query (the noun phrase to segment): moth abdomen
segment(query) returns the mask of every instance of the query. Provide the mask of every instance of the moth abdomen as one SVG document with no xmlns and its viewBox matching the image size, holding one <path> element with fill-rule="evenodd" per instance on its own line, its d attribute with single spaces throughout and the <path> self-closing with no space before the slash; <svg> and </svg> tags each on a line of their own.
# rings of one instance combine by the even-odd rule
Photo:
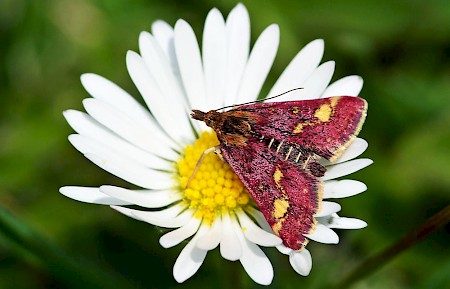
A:
<svg viewBox="0 0 450 289">
<path fill-rule="evenodd" d="M 257 132 L 252 131 L 250 134 L 260 142 L 264 144 L 267 149 L 273 152 L 280 158 L 286 161 L 288 161 L 302 167 L 306 171 L 317 177 L 323 176 L 326 170 L 326 168 L 316 160 L 320 157 L 308 150 L 297 145 L 286 142 L 284 139 L 278 139 L 273 137 L 269 137 Z"/>
</svg>

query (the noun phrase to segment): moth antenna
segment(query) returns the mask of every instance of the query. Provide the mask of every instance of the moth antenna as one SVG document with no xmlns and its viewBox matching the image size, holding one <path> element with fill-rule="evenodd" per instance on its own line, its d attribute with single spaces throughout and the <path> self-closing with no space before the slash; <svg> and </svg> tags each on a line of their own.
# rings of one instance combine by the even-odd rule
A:
<svg viewBox="0 0 450 289">
<path fill-rule="evenodd" d="M 203 152 L 196 165 L 193 172 L 189 178 L 185 187 L 185 189 L 188 188 L 190 183 L 197 172 L 203 160 L 206 155 L 212 152 L 214 152 L 218 153 L 219 157 L 223 160 L 223 159 L 220 154 L 220 149 L 217 147 L 212 147 L 207 149 Z"/>
<path fill-rule="evenodd" d="M 239 104 L 231 105 L 223 107 L 220 108 L 215 110 L 216 111 L 232 107 L 244 105 L 248 104 L 252 104 L 268 100 L 276 98 L 296 90 L 304 89 L 302 88 L 294 88 L 280 94 L 267 98 L 253 101 Z"/>
</svg>

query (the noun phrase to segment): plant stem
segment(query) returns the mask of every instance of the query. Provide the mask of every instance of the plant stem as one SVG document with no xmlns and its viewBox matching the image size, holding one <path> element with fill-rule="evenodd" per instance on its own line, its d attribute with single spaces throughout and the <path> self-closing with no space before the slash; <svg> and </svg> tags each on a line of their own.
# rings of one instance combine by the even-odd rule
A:
<svg viewBox="0 0 450 289">
<path fill-rule="evenodd" d="M 354 283 L 373 273 L 393 259 L 402 252 L 415 245 L 442 227 L 450 221 L 450 205 L 447 206 L 431 217 L 423 224 L 384 250 L 369 258 L 355 269 L 348 275 L 332 287 L 336 289 L 347 288 Z"/>
</svg>

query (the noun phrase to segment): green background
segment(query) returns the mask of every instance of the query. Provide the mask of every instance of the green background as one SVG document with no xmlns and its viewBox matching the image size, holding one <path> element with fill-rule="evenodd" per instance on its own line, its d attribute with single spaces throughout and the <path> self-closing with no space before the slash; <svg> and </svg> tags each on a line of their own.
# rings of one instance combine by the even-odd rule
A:
<svg viewBox="0 0 450 289">
<path fill-rule="evenodd" d="M 72 131 L 62 116 L 62 111 L 70 108 L 82 110 L 81 99 L 88 97 L 79 81 L 79 75 L 86 72 L 95 72 L 112 80 L 136 96 L 139 96 L 126 71 L 125 56 L 127 50 L 137 50 L 138 32 L 149 29 L 153 20 L 162 19 L 173 25 L 178 18 L 186 19 L 200 37 L 207 11 L 217 6 L 225 16 L 236 5 L 236 1 L 169 1 L 45 0 L 41 1 L 1 0 L 0 5 L 0 201 L 3 221 L 0 227 L 0 288 L 173 288 L 260 288 L 246 274 L 239 263 L 223 260 L 217 250 L 209 253 L 199 272 L 180 286 L 172 278 L 172 267 L 183 245 L 167 250 L 159 246 L 160 229 L 129 219 L 104 206 L 86 204 L 67 199 L 57 192 L 62 185 L 98 186 L 104 184 L 127 185 L 89 162 L 68 144 L 67 137 Z M 365 230 L 339 232 L 342 241 L 338 246 L 317 244 L 307 245 L 313 257 L 313 269 L 309 277 L 298 276 L 290 266 L 287 258 L 273 249 L 266 250 L 274 265 L 275 275 L 271 288 L 317 288 L 339 280 L 366 258 L 385 248 L 448 204 L 450 197 L 450 1 L 300 1 L 243 1 L 249 11 L 252 28 L 252 41 L 271 23 L 279 23 L 281 31 L 280 49 L 263 92 L 267 91 L 295 54 L 308 42 L 323 37 L 326 45 L 324 60 L 336 60 L 337 66 L 333 80 L 352 74 L 361 75 L 365 81 L 361 96 L 369 101 L 369 115 L 361 135 L 370 142 L 364 156 L 374 160 L 374 165 L 351 176 L 368 184 L 368 192 L 342 201 L 342 215 L 362 218 L 370 224 Z M 378 271 L 356 284 L 353 288 L 450 288 L 450 237 L 447 225 L 416 246 L 411 248 Z"/>
</svg>

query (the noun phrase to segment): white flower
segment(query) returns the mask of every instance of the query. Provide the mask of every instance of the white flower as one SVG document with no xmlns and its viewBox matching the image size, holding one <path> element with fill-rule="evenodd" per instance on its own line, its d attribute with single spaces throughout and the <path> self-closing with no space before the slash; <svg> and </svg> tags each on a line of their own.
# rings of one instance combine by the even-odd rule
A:
<svg viewBox="0 0 450 289">
<path fill-rule="evenodd" d="M 152 26 L 152 33 L 142 32 L 139 38 L 140 54 L 130 51 L 127 55 L 127 66 L 130 76 L 147 104 L 149 111 L 123 90 L 105 78 L 94 74 L 86 74 L 81 77 L 82 84 L 92 97 L 82 101 L 88 114 L 72 110 L 64 111 L 65 118 L 77 133 L 69 136 L 70 142 L 91 161 L 103 169 L 130 183 L 143 188 L 143 190 L 132 190 L 111 186 L 95 188 L 67 186 L 60 189 L 61 194 L 80 201 L 108 205 L 127 216 L 158 226 L 175 229 L 161 237 L 160 244 L 166 249 L 185 241 L 189 240 L 174 264 L 173 273 L 178 283 L 187 280 L 199 269 L 208 251 L 219 246 L 222 257 L 232 261 L 239 260 L 250 277 L 259 284 L 270 284 L 273 278 L 273 269 L 269 260 L 259 246 L 276 247 L 283 253 L 289 255 L 289 261 L 296 272 L 307 276 L 313 266 L 309 250 L 294 251 L 282 245 L 281 239 L 274 235 L 267 223 L 230 167 L 213 154 L 207 156 L 187 189 L 184 188 L 203 150 L 218 144 L 215 135 L 202 123 L 191 121 L 189 114 L 192 108 L 206 111 L 228 105 L 242 103 L 256 99 L 272 65 L 279 44 L 279 29 L 277 25 L 271 25 L 263 31 L 250 52 L 250 24 L 247 9 L 239 3 L 225 21 L 218 9 L 212 9 L 206 18 L 201 51 L 193 31 L 187 22 L 179 19 L 173 28 L 163 21 L 156 21 Z M 334 62 L 330 61 L 319 65 L 323 54 L 324 44 L 322 40 L 314 40 L 297 54 L 270 91 L 269 97 L 299 86 L 304 90 L 280 96 L 277 101 L 308 99 L 341 95 L 357 96 L 364 82 L 357 76 L 348 76 L 329 85 L 334 69 Z M 324 199 L 346 197 L 366 191 L 364 183 L 352 180 L 334 180 L 368 166 L 372 160 L 356 158 L 367 149 L 367 142 L 358 137 L 336 163 L 330 164 L 324 178 Z M 339 217 L 340 204 L 323 200 L 321 211 L 315 216 L 318 222 L 315 231 L 306 238 L 328 244 L 338 243 L 338 236 L 332 229 L 353 229 L 365 227 L 366 223 L 360 220 Z M 129 209 L 127 205 L 140 205 L 144 210 Z"/>
</svg>

